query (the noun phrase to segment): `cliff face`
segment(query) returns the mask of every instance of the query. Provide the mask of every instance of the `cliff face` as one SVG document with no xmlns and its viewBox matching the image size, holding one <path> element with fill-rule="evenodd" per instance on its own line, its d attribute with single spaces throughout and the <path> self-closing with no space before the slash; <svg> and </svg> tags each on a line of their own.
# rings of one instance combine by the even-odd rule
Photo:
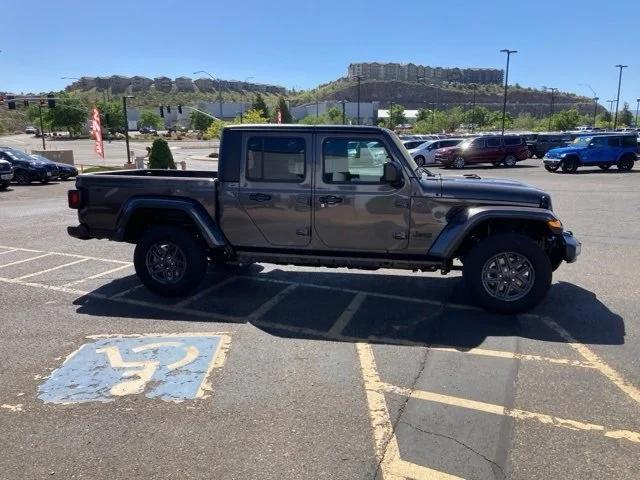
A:
<svg viewBox="0 0 640 480">
<path fill-rule="evenodd" d="M 229 80 L 213 80 L 209 78 L 202 78 L 194 80 L 187 77 L 181 77 L 174 79 L 166 77 L 157 77 L 153 79 L 141 76 L 127 77 L 116 75 L 108 77 L 83 77 L 66 87 L 65 91 L 78 91 L 87 92 L 92 90 L 109 91 L 114 94 L 156 91 L 167 93 L 174 92 L 214 92 L 219 88 L 223 91 L 238 91 L 257 92 L 281 95 L 286 95 L 286 88 L 279 86 Z"/>
<path fill-rule="evenodd" d="M 473 90 L 468 87 L 448 87 L 409 82 L 389 81 L 367 81 L 361 83 L 360 98 L 362 102 L 379 101 L 381 108 L 388 108 L 391 103 L 401 104 L 407 109 L 430 108 L 448 109 L 455 106 L 470 107 L 473 100 Z M 528 112 L 535 116 L 544 116 L 549 114 L 551 96 L 549 92 L 510 87 L 508 91 L 508 99 L 507 110 L 513 115 Z M 554 112 L 574 108 L 583 114 L 592 114 L 594 106 L 592 99 L 565 93 L 557 92 L 554 96 Z M 319 95 L 322 100 L 340 100 L 357 101 L 357 84 L 352 82 L 338 82 L 324 85 L 323 89 L 329 93 Z M 477 87 L 475 104 L 492 110 L 501 110 L 503 103 L 503 90 L 499 85 L 489 88 Z M 602 106 L 599 111 L 604 110 Z"/>
</svg>

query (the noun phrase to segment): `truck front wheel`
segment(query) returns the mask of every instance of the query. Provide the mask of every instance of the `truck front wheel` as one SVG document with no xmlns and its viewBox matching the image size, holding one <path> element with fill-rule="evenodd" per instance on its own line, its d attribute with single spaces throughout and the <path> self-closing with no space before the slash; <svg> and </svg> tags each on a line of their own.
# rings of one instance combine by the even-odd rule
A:
<svg viewBox="0 0 640 480">
<path fill-rule="evenodd" d="M 137 243 L 134 254 L 134 264 L 137 275 L 143 284 L 151 291 L 162 296 L 170 297 L 187 295 L 197 287 L 203 279 L 207 268 L 207 260 L 204 246 L 185 230 L 179 227 L 170 225 L 161 225 L 149 229 Z"/>
<path fill-rule="evenodd" d="M 466 285 L 475 301 L 485 309 L 501 313 L 515 313 L 529 310 L 540 302 L 548 292 L 552 279 L 552 265 L 543 248 L 526 236 L 518 234 L 498 234 L 485 239 L 473 247 L 465 257 L 463 275 Z"/>
</svg>

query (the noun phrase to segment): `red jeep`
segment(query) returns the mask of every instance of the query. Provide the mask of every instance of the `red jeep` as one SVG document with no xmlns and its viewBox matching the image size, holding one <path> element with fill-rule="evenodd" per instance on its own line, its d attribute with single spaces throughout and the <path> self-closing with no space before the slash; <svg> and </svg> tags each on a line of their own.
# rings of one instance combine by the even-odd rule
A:
<svg viewBox="0 0 640 480">
<path fill-rule="evenodd" d="M 514 167 L 518 161 L 527 159 L 529 154 L 525 138 L 520 136 L 511 135 L 509 136 L 484 136 L 466 139 L 457 146 L 439 149 L 435 155 L 435 160 L 440 163 L 445 167 L 463 168 L 467 164 L 490 163 L 496 166 L 503 164 L 508 167 Z"/>
</svg>

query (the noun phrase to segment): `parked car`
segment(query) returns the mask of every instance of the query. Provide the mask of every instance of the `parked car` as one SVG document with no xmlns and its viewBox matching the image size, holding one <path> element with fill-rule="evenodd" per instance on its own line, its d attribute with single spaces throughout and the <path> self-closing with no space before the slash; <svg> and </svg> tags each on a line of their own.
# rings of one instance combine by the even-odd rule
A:
<svg viewBox="0 0 640 480">
<path fill-rule="evenodd" d="M 45 163 L 52 163 L 58 167 L 59 173 L 58 179 L 65 181 L 72 177 L 77 177 L 79 171 L 72 165 L 67 164 L 58 162 L 54 162 L 47 158 L 41 155 L 35 154 L 31 154 L 30 156 L 35 159 L 41 161 Z"/>
<path fill-rule="evenodd" d="M 249 264 L 255 262 L 373 269 L 382 268 L 448 272 L 460 268 L 470 294 L 482 307 L 499 312 L 525 311 L 538 303 L 550 288 L 553 272 L 563 261 L 574 262 L 580 252 L 580 243 L 564 228 L 553 210 L 549 194 L 516 181 L 436 175 L 416 165 L 397 137 L 387 129 L 359 126 L 237 125 L 223 129 L 218 172 L 167 170 L 125 170 L 78 176 L 75 189 L 68 192 L 69 207 L 77 209 L 79 225 L 67 227 L 69 235 L 81 239 L 101 238 L 135 244 L 134 265 L 141 282 L 151 290 L 163 296 L 189 295 L 202 282 L 209 262 L 216 264 Z M 373 155 L 357 158 L 357 145 L 385 151 L 385 162 L 381 165 Z M 454 258 L 462 261 L 462 268 L 454 266 Z"/>
<path fill-rule="evenodd" d="M 435 161 L 435 155 L 438 149 L 455 146 L 462 142 L 463 138 L 455 139 L 451 139 L 435 140 L 426 142 L 414 148 L 409 150 L 409 153 L 418 165 L 421 166 L 437 163 Z"/>
<path fill-rule="evenodd" d="M 11 164 L 7 160 L 0 159 L 0 190 L 4 190 L 8 188 L 13 177 L 13 168 Z"/>
<path fill-rule="evenodd" d="M 564 173 L 575 173 L 579 167 L 590 166 L 597 166 L 605 171 L 615 164 L 620 171 L 628 171 L 632 169 L 637 158 L 638 150 L 637 136 L 633 134 L 614 134 L 591 136 L 581 136 L 575 139 L 573 143 L 565 147 L 549 150 L 543 160 L 546 171 L 554 172 L 561 168 Z"/>
<path fill-rule="evenodd" d="M 47 183 L 51 180 L 55 180 L 59 174 L 59 170 L 57 166 L 51 163 L 47 163 L 34 159 L 29 155 L 17 149 L 6 147 L 0 147 L 0 159 L 6 160 L 13 166 L 14 170 L 13 180 L 22 185 L 26 185 L 34 181 L 39 181 L 42 183 Z"/>
<path fill-rule="evenodd" d="M 527 145 L 531 154 L 539 158 L 543 158 L 548 151 L 554 148 L 565 146 L 572 142 L 574 139 L 570 133 L 539 133 L 534 140 L 527 140 Z"/>
<path fill-rule="evenodd" d="M 156 129 L 152 127 L 148 126 L 144 126 L 139 129 L 139 133 L 144 134 L 148 134 L 157 135 L 158 133 Z"/>
<path fill-rule="evenodd" d="M 25 134 L 30 134 L 37 135 L 39 132 L 38 128 L 37 128 L 33 126 L 27 126 L 25 129 Z"/>
<path fill-rule="evenodd" d="M 510 136 L 488 135 L 479 137 L 465 139 L 457 145 L 452 147 L 442 148 L 436 151 L 435 156 L 435 161 L 442 164 L 445 168 L 452 167 L 460 169 L 469 164 L 492 163 L 495 167 L 503 164 L 508 167 L 514 167 L 518 161 L 524 160 L 528 158 L 528 150 L 525 139 L 521 136 Z"/>
<path fill-rule="evenodd" d="M 407 150 L 410 150 L 415 148 L 427 142 L 427 140 L 403 140 L 402 142 L 404 146 Z"/>
</svg>

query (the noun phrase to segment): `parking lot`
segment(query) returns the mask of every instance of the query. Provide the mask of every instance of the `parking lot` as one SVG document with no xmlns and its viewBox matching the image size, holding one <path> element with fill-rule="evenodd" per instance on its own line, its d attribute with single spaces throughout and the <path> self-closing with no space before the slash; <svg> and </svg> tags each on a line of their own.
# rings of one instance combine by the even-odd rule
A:
<svg viewBox="0 0 640 480">
<path fill-rule="evenodd" d="M 511 169 L 487 167 L 467 168 L 464 173 L 511 177 L 540 187 L 552 194 L 554 210 L 584 245 L 576 264 L 560 266 L 547 299 L 532 312 L 512 317 L 492 315 L 471 305 L 458 274 L 447 276 L 391 270 L 369 271 L 260 265 L 211 270 L 199 292 L 190 298 L 168 299 L 154 296 L 138 283 L 132 264 L 133 246 L 105 241 L 80 241 L 66 235 L 66 226 L 76 224 L 75 212 L 66 207 L 66 192 L 73 182 L 12 188 L 0 194 L 0 375 L 0 478 L 92 478 L 375 479 L 574 479 L 595 478 L 637 479 L 640 468 L 640 325 L 638 273 L 640 269 L 640 207 L 639 170 L 623 173 L 584 169 L 573 175 L 547 173 L 538 160 L 528 160 Z"/>
</svg>

